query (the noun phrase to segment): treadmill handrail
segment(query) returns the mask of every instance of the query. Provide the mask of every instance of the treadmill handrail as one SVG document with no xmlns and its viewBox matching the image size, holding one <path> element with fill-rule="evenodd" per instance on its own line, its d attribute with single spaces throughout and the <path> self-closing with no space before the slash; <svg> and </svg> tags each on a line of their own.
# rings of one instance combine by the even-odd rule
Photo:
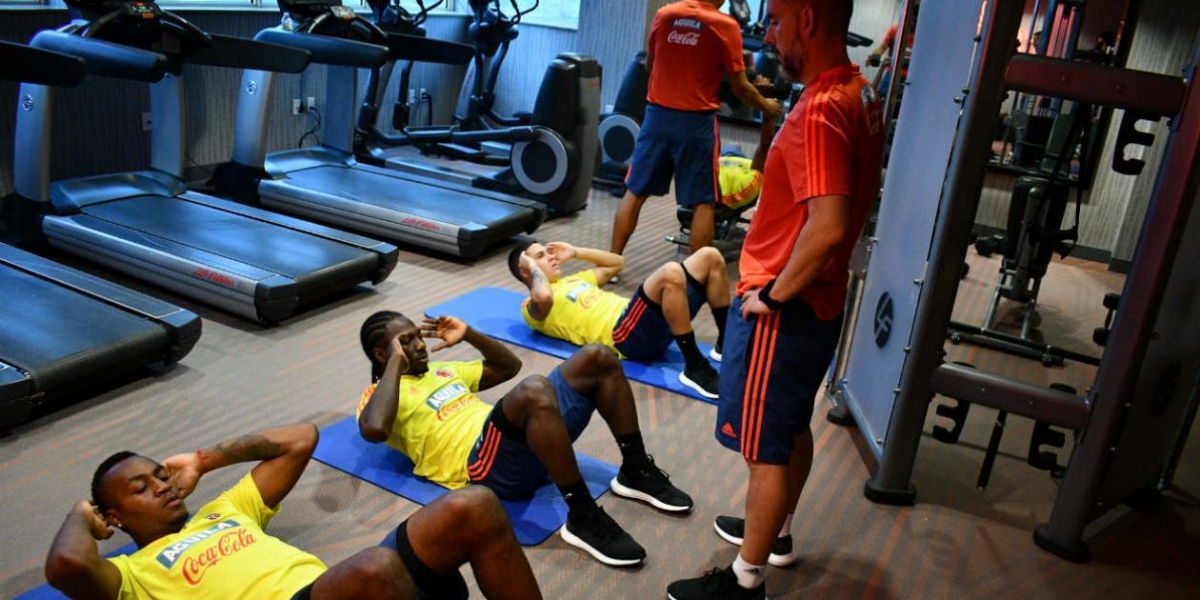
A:
<svg viewBox="0 0 1200 600">
<path fill-rule="evenodd" d="M 77 85 L 87 73 L 85 61 L 80 57 L 27 46 L 10 42 L 0 41 L 0 79 L 4 79 L 64 87 Z"/>
<path fill-rule="evenodd" d="M 338 66 L 345 66 L 374 69 L 382 66 L 388 59 L 389 49 L 384 46 L 330 37 L 323 35 L 287 32 L 278 26 L 260 31 L 254 40 L 306 50 L 311 53 L 310 63 Z"/>
<path fill-rule="evenodd" d="M 473 60 L 474 49 L 471 45 L 421 36 L 388 32 L 386 42 L 391 60 L 400 60 L 434 64 L 466 65 Z"/>
<path fill-rule="evenodd" d="M 188 64 L 194 64 L 243 69 L 250 69 L 286 73 L 299 73 L 307 67 L 311 58 L 311 53 L 305 50 L 285 45 L 216 34 L 209 34 L 213 44 L 186 58 Z"/>
<path fill-rule="evenodd" d="M 88 74 L 112 77 L 122 79 L 147 82 L 157 82 L 163 78 L 169 66 L 169 59 L 163 54 L 57 31 L 45 30 L 35 35 L 29 46 L 85 59 Z"/>
</svg>

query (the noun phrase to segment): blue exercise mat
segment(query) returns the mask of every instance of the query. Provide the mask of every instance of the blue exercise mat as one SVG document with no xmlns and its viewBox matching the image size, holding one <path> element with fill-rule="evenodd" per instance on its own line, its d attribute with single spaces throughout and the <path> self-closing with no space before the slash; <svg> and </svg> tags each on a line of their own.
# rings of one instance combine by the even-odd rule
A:
<svg viewBox="0 0 1200 600">
<path fill-rule="evenodd" d="M 419 504 L 425 505 L 447 493 L 449 489 L 413 474 L 414 465 L 408 457 L 384 444 L 371 444 L 361 438 L 355 418 L 351 416 L 320 431 L 320 439 L 312 458 Z M 567 507 L 555 486 L 549 484 L 538 489 L 533 498 L 520 501 L 502 501 L 510 520 L 519 543 L 526 546 L 538 545 L 560 528 L 566 521 Z M 578 464 L 591 494 L 595 499 L 609 490 L 609 481 L 617 475 L 618 467 L 577 453 Z"/>
<path fill-rule="evenodd" d="M 16 597 L 15 600 L 69 600 L 66 596 L 48 584 L 44 584 Z M 108 558 L 130 554 L 136 551 L 138 546 L 132 542 L 104 555 Z"/>
<path fill-rule="evenodd" d="M 522 320 L 521 304 L 528 295 L 500 288 L 484 287 L 425 310 L 428 316 L 450 315 L 460 318 L 477 330 L 500 340 L 564 359 L 572 355 L 579 347 L 571 343 L 544 335 L 533 330 Z M 668 390 L 696 399 L 715 404 L 717 400 L 706 398 L 678 381 L 685 364 L 682 354 L 673 343 L 659 360 L 652 363 L 645 363 L 629 360 L 622 361 L 627 378 L 655 387 Z M 699 342 L 700 350 L 707 356 L 711 346 Z"/>
</svg>

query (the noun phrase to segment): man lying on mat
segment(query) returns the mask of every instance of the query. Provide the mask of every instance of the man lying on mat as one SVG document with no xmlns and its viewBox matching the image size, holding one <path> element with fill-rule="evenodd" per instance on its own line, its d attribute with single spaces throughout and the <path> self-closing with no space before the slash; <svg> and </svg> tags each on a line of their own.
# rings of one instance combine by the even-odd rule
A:
<svg viewBox="0 0 1200 600">
<path fill-rule="evenodd" d="M 130 452 L 120 452 L 101 462 L 92 479 L 92 499 L 79 501 L 64 520 L 46 560 L 45 571 L 49 583 L 72 598 L 136 599 L 197 598 L 247 598 L 277 600 L 464 598 L 468 591 L 458 569 L 468 562 L 485 597 L 495 599 L 541 599 L 536 580 L 498 499 L 486 489 L 459 490 L 423 507 L 387 535 L 380 546 L 363 550 L 328 569 L 319 559 L 263 532 L 308 463 L 319 436 L 314 425 L 305 423 L 270 429 L 219 443 L 213 447 L 169 457 L 161 463 Z M 258 461 L 240 481 L 190 516 L 184 502 L 204 474 L 233 464 Z M 114 526 L 131 536 L 139 549 L 130 555 L 104 559 L 99 553 L 96 540 L 110 537 Z"/>
<path fill-rule="evenodd" d="M 708 302 L 718 329 L 718 340 L 710 356 L 719 361 L 727 313 L 731 298 L 724 257 L 713 247 L 702 248 L 681 262 L 670 262 L 660 267 L 640 285 L 632 299 L 599 289 L 623 269 L 625 260 L 621 255 L 590 248 L 578 248 L 563 242 L 539 243 L 526 241 L 511 252 L 508 261 L 511 273 L 529 288 L 531 298 L 522 305 L 522 317 L 531 328 L 546 335 L 580 345 L 591 343 L 602 344 L 617 351 L 621 357 L 639 361 L 652 361 L 660 357 L 673 340 L 685 357 L 685 369 L 679 376 L 680 382 L 708 398 L 718 398 L 718 374 L 696 345 L 692 322 L 702 305 Z M 563 277 L 560 267 L 572 258 L 591 263 L 594 267 Z"/>
<path fill-rule="evenodd" d="M 528 498 L 549 479 L 560 491 L 570 510 L 560 534 L 567 542 L 584 550 L 603 563 L 614 566 L 637 565 L 645 558 L 645 550 L 594 502 L 580 471 L 571 445 L 587 425 L 593 412 L 598 412 L 612 431 L 624 462 L 610 485 L 615 494 L 644 501 L 664 511 L 681 512 L 692 509 L 692 498 L 672 485 L 645 450 L 632 392 L 616 354 L 599 345 L 584 346 L 545 377 L 533 375 L 522 380 L 492 407 L 475 394 L 514 378 L 522 363 L 504 344 L 476 331 L 455 317 L 424 318 L 421 329 L 400 313 L 385 311 L 370 316 L 361 327 L 361 346 L 372 364 L 372 383 L 362 394 L 357 411 L 361 437 L 372 443 L 384 442 L 408 456 L 415 463 L 414 473 L 451 489 L 474 483 L 491 488 L 502 498 Z M 482 361 L 430 363 L 424 338 L 440 338 L 432 353 L 465 341 L 482 354 Z"/>
</svg>

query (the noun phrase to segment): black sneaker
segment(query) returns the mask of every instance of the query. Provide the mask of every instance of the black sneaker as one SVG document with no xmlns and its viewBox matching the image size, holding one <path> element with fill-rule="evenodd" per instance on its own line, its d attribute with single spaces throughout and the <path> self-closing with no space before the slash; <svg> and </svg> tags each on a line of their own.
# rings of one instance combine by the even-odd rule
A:
<svg viewBox="0 0 1200 600">
<path fill-rule="evenodd" d="M 671 484 L 668 475 L 654 464 L 652 457 L 649 466 L 644 469 L 633 470 L 622 467 L 615 478 L 611 480 L 610 487 L 617 495 L 646 502 L 658 509 L 671 512 L 683 512 L 692 509 L 694 505 L 691 497 Z"/>
<path fill-rule="evenodd" d="M 560 530 L 561 537 L 568 543 L 586 551 L 602 563 L 612 566 L 632 566 L 641 563 L 646 555 L 646 551 L 598 506 L 595 511 L 587 518 L 574 522 L 570 517 Z"/>
<path fill-rule="evenodd" d="M 719 397 L 719 377 L 717 371 L 705 360 L 693 365 L 686 366 L 679 376 L 679 381 L 686 386 L 694 390 L 706 398 L 715 399 Z"/>
<path fill-rule="evenodd" d="M 729 543 L 739 546 L 743 544 L 745 524 L 744 519 L 730 516 L 718 516 L 714 521 L 714 528 L 718 535 Z M 772 547 L 768 560 L 769 564 L 779 567 L 789 566 L 797 560 L 793 547 L 793 537 L 789 535 L 782 537 L 777 537 Z"/>
<path fill-rule="evenodd" d="M 731 566 L 724 569 L 714 569 L 707 572 L 701 577 L 676 581 L 669 585 L 667 589 L 668 600 L 766 600 L 765 583 L 753 589 L 747 589 L 738 585 L 736 576 Z"/>
<path fill-rule="evenodd" d="M 721 350 L 719 346 L 715 346 L 711 348 L 708 354 L 710 358 L 714 361 L 718 363 L 722 361 L 722 354 Z"/>
</svg>

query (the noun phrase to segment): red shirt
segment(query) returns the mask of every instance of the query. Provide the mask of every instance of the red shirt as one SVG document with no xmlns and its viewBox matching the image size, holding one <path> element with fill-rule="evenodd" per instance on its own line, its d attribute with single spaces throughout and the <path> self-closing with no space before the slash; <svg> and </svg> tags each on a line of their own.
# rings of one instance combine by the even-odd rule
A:
<svg viewBox="0 0 1200 600">
<path fill-rule="evenodd" d="M 671 109 L 685 111 L 710 111 L 720 108 L 719 88 L 726 72 L 734 73 L 744 71 L 744 66 L 741 31 L 736 21 L 710 4 L 694 0 L 686 0 L 666 5 L 657 11 L 652 25 L 648 43 L 648 52 L 653 58 L 647 98 L 648 102 Z"/>
<path fill-rule="evenodd" d="M 740 280 L 736 289 L 739 296 L 774 279 L 784 269 L 808 216 L 807 202 L 810 198 L 832 195 L 849 196 L 850 235 L 835 249 L 832 258 L 814 280 L 798 296 L 812 306 L 818 318 L 828 320 L 836 318 L 844 307 L 850 255 L 879 192 L 882 151 L 882 125 L 879 96 L 862 76 L 856 64 L 827 70 L 808 85 L 776 136 L 766 160 L 763 187 L 740 257 Z"/>
</svg>

